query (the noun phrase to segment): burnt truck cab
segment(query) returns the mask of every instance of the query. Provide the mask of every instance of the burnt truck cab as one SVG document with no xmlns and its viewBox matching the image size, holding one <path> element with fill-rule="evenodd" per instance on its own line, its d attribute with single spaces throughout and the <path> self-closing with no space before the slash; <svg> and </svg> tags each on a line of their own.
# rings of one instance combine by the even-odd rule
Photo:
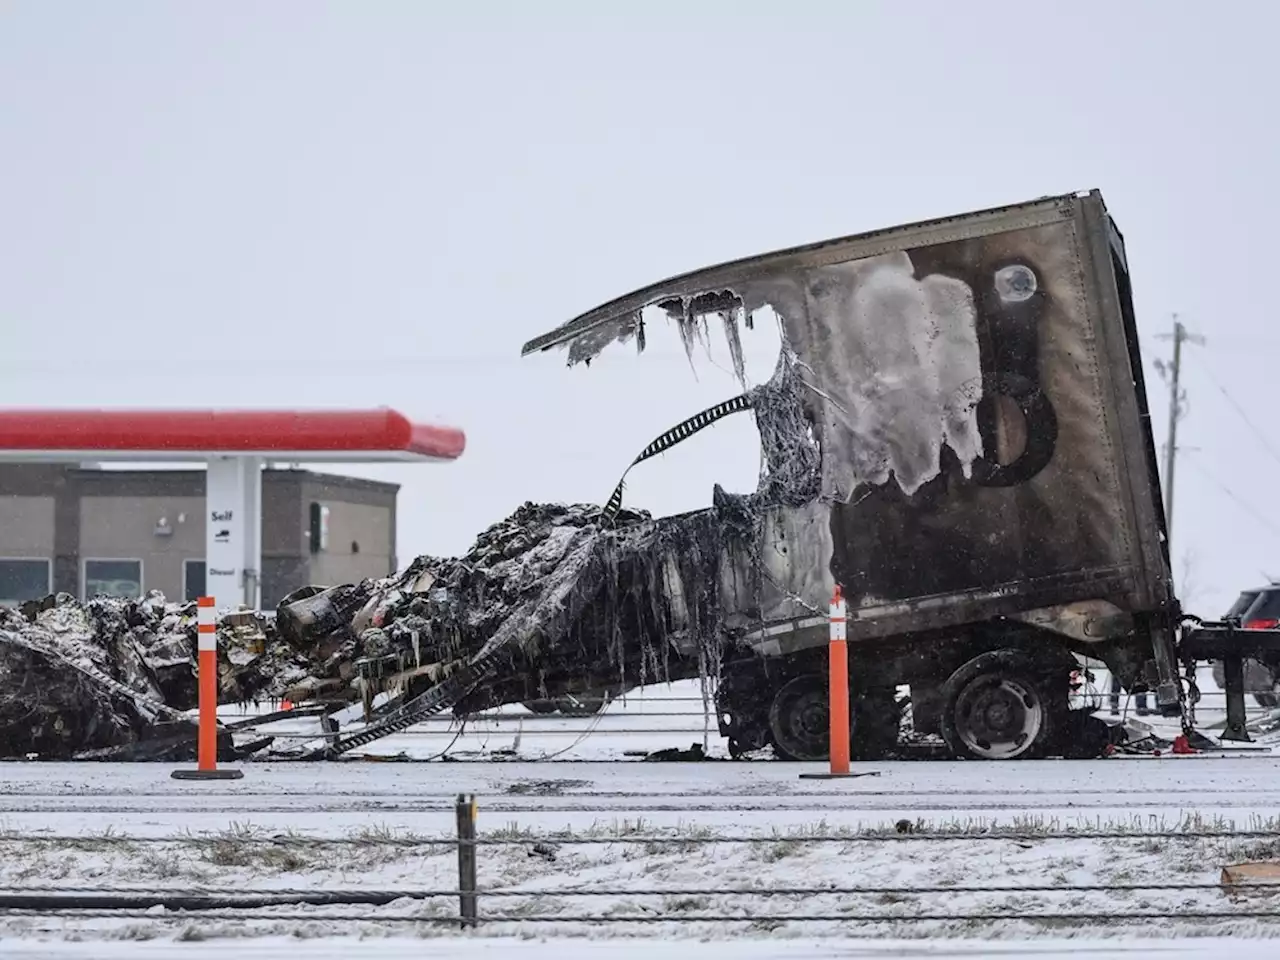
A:
<svg viewBox="0 0 1280 960">
<path fill-rule="evenodd" d="M 1182 615 L 1173 592 L 1165 523 L 1123 239 L 1097 191 L 1058 196 L 777 251 L 678 276 L 605 304 L 526 344 L 525 354 L 567 346 L 570 365 L 589 360 L 614 341 L 644 341 L 665 317 L 689 344 L 708 318 L 723 323 L 732 346 L 768 308 L 780 325 L 783 346 L 774 377 L 742 395 L 757 420 L 766 467 L 756 495 L 721 499 L 710 511 L 732 527 L 717 562 L 718 690 L 721 730 L 738 752 L 769 744 L 784 757 L 809 760 L 825 755 L 827 604 L 837 583 L 847 600 L 856 751 L 883 756 L 898 733 L 893 690 L 909 683 L 916 731 L 940 733 L 956 756 L 995 759 L 1045 756 L 1079 736 L 1068 702 L 1068 678 L 1082 656 L 1101 659 L 1130 691 L 1154 690 L 1159 711 L 1175 716 L 1184 708 L 1177 641 Z M 705 632 L 705 610 L 692 617 L 674 554 L 664 592 L 671 643 L 691 655 L 692 634 Z"/>
</svg>

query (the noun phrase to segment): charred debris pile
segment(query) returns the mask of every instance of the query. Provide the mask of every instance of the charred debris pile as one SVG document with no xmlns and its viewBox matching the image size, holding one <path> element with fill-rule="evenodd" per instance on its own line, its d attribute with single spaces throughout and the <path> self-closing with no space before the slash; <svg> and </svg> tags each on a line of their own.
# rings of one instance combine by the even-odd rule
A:
<svg viewBox="0 0 1280 960">
<path fill-rule="evenodd" d="M 14 609 L 0 609 L 0 757 L 43 759 L 97 758 L 176 759 L 193 752 L 195 729 L 186 712 L 196 706 L 196 604 L 171 604 L 155 591 L 138 601 L 98 597 L 82 603 L 68 594 L 56 594 Z M 271 622 L 250 612 L 225 615 L 220 625 L 220 700 L 225 703 L 280 698 L 285 688 L 309 676 L 318 664 L 276 640 Z"/>
<path fill-rule="evenodd" d="M 362 701 L 367 722 L 396 714 L 454 678 L 454 694 L 432 701 L 461 715 L 490 707 L 584 693 L 616 693 L 645 683 L 713 676 L 719 669 L 724 634 L 719 597 L 726 546 L 758 550 L 762 509 L 770 504 L 810 502 L 818 493 L 819 463 L 792 366 L 784 359 L 773 379 L 736 399 L 693 417 L 656 440 L 634 461 L 639 464 L 729 414 L 751 409 L 760 430 L 765 461 L 758 492 L 731 496 L 717 486 L 709 509 L 661 520 L 622 506 L 622 483 L 604 506 L 527 503 L 482 533 L 465 557 L 420 557 L 397 577 L 329 587 L 308 586 L 283 599 L 273 618 L 249 611 L 224 614 L 219 621 L 219 686 L 221 703 L 287 701 L 325 713 Z M 153 593 L 139 601 L 98 597 L 83 604 L 65 593 L 0 612 L 0 757 L 173 759 L 194 750 L 194 732 L 186 713 L 196 705 L 196 608 Z M 226 736 L 228 756 L 272 748 L 269 736 L 237 751 Z"/>
</svg>

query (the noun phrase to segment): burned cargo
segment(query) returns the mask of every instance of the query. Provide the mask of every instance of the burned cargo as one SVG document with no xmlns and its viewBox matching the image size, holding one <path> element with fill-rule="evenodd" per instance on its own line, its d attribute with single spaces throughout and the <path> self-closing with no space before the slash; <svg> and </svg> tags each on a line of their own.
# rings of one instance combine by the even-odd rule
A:
<svg viewBox="0 0 1280 960">
<path fill-rule="evenodd" d="M 16 609 L 0 609 L 0 757 L 127 759 L 179 759 L 194 751 L 196 729 L 186 713 L 196 706 L 196 604 L 171 604 L 154 591 L 138 601 L 97 596 L 83 603 L 68 594 L 56 594 Z M 225 615 L 219 626 L 219 694 L 221 702 L 247 702 L 281 697 L 282 689 L 318 667 L 273 638 L 270 623 L 248 612 Z"/>
</svg>

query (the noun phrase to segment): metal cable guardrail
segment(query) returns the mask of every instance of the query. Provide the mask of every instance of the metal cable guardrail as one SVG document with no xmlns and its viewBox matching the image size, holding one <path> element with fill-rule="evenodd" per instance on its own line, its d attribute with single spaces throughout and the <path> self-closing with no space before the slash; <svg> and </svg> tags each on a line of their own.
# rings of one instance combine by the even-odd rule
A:
<svg viewBox="0 0 1280 960">
<path fill-rule="evenodd" d="M 577 715 L 560 713 L 506 712 L 495 710 L 466 714 L 468 722 L 561 722 L 567 720 L 588 720 L 596 716 L 608 716 L 618 718 L 655 717 L 685 717 L 690 719 L 701 718 L 703 701 L 697 697 L 673 697 L 669 698 L 648 698 L 630 703 L 615 701 L 608 706 L 617 704 L 625 709 L 611 710 L 607 707 L 598 713 Z M 669 704 L 682 703 L 696 705 L 699 709 L 652 711 L 642 709 L 645 705 L 657 703 Z M 250 713 L 220 711 L 219 719 L 223 721 L 257 720 L 262 715 Z M 280 715 L 262 723 L 277 723 L 314 717 L 314 713 L 299 712 L 296 718 L 288 715 L 293 711 L 279 711 Z M 449 715 L 435 715 L 424 722 L 445 724 L 457 722 L 459 718 Z M 1276 708 L 1249 705 L 1245 711 L 1260 717 L 1271 712 Z M 1212 691 L 1201 694 L 1201 701 L 1212 699 L 1225 699 L 1225 692 Z M 1138 719 L 1143 716 L 1130 706 L 1127 714 Z M 1105 713 L 1107 695 L 1102 695 L 1103 705 L 1097 709 Z M 714 704 L 710 713 L 714 717 Z"/>
<path fill-rule="evenodd" d="M 713 893 L 720 896 L 788 897 L 893 895 L 912 896 L 968 894 L 1070 894 L 1086 892 L 1176 892 L 1221 890 L 1222 883 L 1194 882 L 1156 882 L 1148 883 L 987 885 L 933 885 L 760 887 L 751 886 L 647 888 L 571 887 L 526 890 L 496 887 L 480 888 L 470 891 L 459 889 L 328 890 L 277 888 L 250 890 L 226 888 L 155 889 L 120 886 L 0 888 L 0 909 L 20 899 L 47 899 L 51 901 L 98 898 L 148 900 L 180 899 L 189 901 L 228 902 L 273 900 L 282 903 L 389 903 L 402 899 L 420 900 L 454 897 L 467 893 L 496 898 L 579 897 L 677 897 Z M 1247 885 L 1250 890 L 1280 889 L 1280 880 L 1268 881 L 1258 880 Z"/>
<path fill-rule="evenodd" d="M 242 922 L 248 921 L 309 923 L 401 923 L 474 926 L 483 921 L 484 926 L 534 924 L 557 924 L 568 925 L 736 923 L 759 924 L 810 923 L 856 924 L 861 925 L 930 922 L 991 923 L 1012 921 L 1109 925 L 1159 920 L 1207 921 L 1280 920 L 1280 910 L 1255 910 L 1211 911 L 1039 912 L 988 912 L 911 914 L 887 912 L 864 913 L 794 914 L 665 913 L 643 914 L 495 914 L 469 919 L 424 915 L 333 913 L 282 913 L 239 911 L 188 911 L 188 916 Z M 127 919 L 156 921 L 166 919 L 150 911 L 64 910 L 3 911 L 0 916 L 71 919 Z M 180 916 L 167 919 L 187 919 Z"/>
<path fill-rule="evenodd" d="M 698 886 L 675 883 L 636 886 L 571 881 L 544 887 L 547 878 L 530 878 L 531 886 L 478 884 L 478 863 L 483 850 L 519 847 L 554 862 L 560 847 L 643 845 L 653 853 L 678 853 L 691 847 L 894 843 L 1031 844 L 1062 841 L 1267 841 L 1280 850 L 1280 829 L 1207 829 L 1187 822 L 1182 829 L 1079 829 L 971 828 L 954 831 L 919 831 L 905 819 L 890 829 L 718 834 L 659 834 L 652 829 L 599 835 L 546 831 L 478 836 L 475 796 L 461 795 L 453 800 L 458 825 L 454 836 L 400 836 L 377 832 L 341 838 L 260 833 L 247 828 L 216 835 L 186 834 L 144 837 L 110 833 L 94 836 L 0 832 L 0 844 L 78 844 L 82 849 L 140 844 L 167 844 L 208 849 L 278 846 L 417 849 L 457 854 L 457 883 L 381 888 L 229 887 L 212 884 L 166 888 L 136 884 L 79 884 L 0 886 L 0 920 L 68 921 L 102 919 L 143 920 L 158 924 L 196 920 L 235 923 L 370 923 L 499 928 L 513 925 L 832 924 L 842 927 L 929 923 L 1074 923 L 1106 926 L 1162 921 L 1199 922 L 1280 921 L 1280 898 L 1246 901 L 1244 895 L 1280 892 L 1280 879 L 1149 881 L 1070 882 L 1065 876 L 1052 883 L 882 883 L 860 884 L 731 883 Z M 1160 903 L 1160 894 L 1209 894 L 1228 893 L 1231 906 L 1212 910 L 1192 899 Z M 1083 896 L 1137 897 L 1133 908 L 1084 909 Z M 936 898 L 972 897 L 966 909 L 937 910 Z M 1061 912 L 1030 898 L 1068 898 Z M 624 901 L 600 910 L 578 908 L 610 899 Z M 785 901 L 791 901 L 806 912 L 787 912 Z M 830 910 L 823 898 L 839 898 L 838 908 Z M 497 907 L 481 914 L 481 903 Z"/>
<path fill-rule="evenodd" d="M 709 734 L 719 737 L 706 700 L 700 696 L 653 696 L 633 700 L 617 699 L 597 714 L 577 715 L 525 711 L 489 710 L 460 717 L 439 714 L 423 716 L 414 726 L 397 731 L 396 736 L 417 739 L 453 738 L 445 753 L 465 734 L 476 737 L 523 735 L 538 737 L 575 738 L 575 742 L 548 757 L 530 759 L 550 760 L 574 748 L 578 742 L 596 733 L 619 737 L 661 736 L 705 738 Z M 282 743 L 315 742 L 333 744 L 364 733 L 364 725 L 357 725 L 354 730 L 297 732 L 271 731 L 273 739 Z M 291 717 L 278 715 L 260 722 L 250 713 L 226 713 L 222 718 L 233 723 L 241 734 L 254 735 L 263 727 L 289 721 Z M 1141 720 L 1145 716 L 1131 708 L 1136 695 L 1126 693 L 1119 696 L 1124 717 Z M 1262 722 L 1277 712 L 1274 708 L 1250 707 L 1245 716 L 1251 722 Z M 1088 695 L 1100 712 L 1105 712 L 1109 694 L 1095 690 Z M 658 704 L 688 704 L 690 709 L 663 709 L 652 711 L 643 708 Z M 636 726 L 630 724 L 685 719 L 687 724 Z M 1200 693 L 1200 700 L 1226 697 L 1225 691 L 1209 691 Z M 641 708 L 634 711 L 627 708 L 633 704 Z M 623 710 L 609 710 L 620 705 Z"/>
<path fill-rule="evenodd" d="M 701 716 L 704 705 L 714 713 L 714 702 L 698 696 L 646 696 L 641 698 L 611 700 L 600 713 L 615 716 Z M 500 708 L 475 712 L 467 715 L 470 720 L 537 721 L 576 719 L 587 719 L 598 714 L 578 716 L 557 713 L 535 713 L 527 710 L 517 711 Z M 661 713 L 647 711 L 642 708 L 651 704 L 688 704 L 697 706 L 697 710 L 679 710 Z M 238 711 L 219 710 L 219 720 L 258 719 L 261 714 Z M 1200 701 L 1226 698 L 1226 691 L 1200 691 Z M 1098 710 L 1106 710 L 1111 695 L 1105 692 L 1091 694 L 1089 699 L 1102 702 Z M 1129 714 L 1139 716 L 1131 704 L 1140 695 L 1120 694 L 1120 705 L 1129 704 Z M 1259 714 L 1271 712 L 1274 708 L 1249 704 L 1248 711 Z M 279 722 L 293 719 L 287 715 L 293 710 L 280 710 L 284 715 L 269 722 Z M 435 722 L 449 722 L 452 716 L 438 716 L 431 718 Z M 333 701 L 333 707 L 351 707 L 347 701 Z M 312 715 L 303 708 L 297 708 L 299 718 Z M 609 712 L 611 707 L 623 707 L 619 712 Z M 630 711 L 639 708 L 634 714 Z"/>
<path fill-rule="evenodd" d="M 825 833 L 730 835 L 680 835 L 622 834 L 610 836 L 577 836 L 549 833 L 511 837 L 476 837 L 468 842 L 475 847 L 528 847 L 542 842 L 555 846 L 648 845 L 700 846 L 775 843 L 807 844 L 858 843 L 952 843 L 999 842 L 1032 843 L 1068 840 L 1110 841 L 1131 840 L 1191 841 L 1200 840 L 1280 840 L 1280 830 L 1102 831 L 1003 832 L 995 830 L 982 833 L 932 833 L 924 832 L 884 833 Z M 369 836 L 323 837 L 248 834 L 232 836 L 182 834 L 161 836 L 99 835 L 41 835 L 0 833 L 0 843 L 13 843 L 92 846 L 245 843 L 307 847 L 358 847 L 419 848 L 459 846 L 455 837 L 421 837 Z"/>
<path fill-rule="evenodd" d="M 646 728 L 626 727 L 618 729 L 596 729 L 589 732 L 616 735 L 695 735 L 701 737 L 707 732 L 703 726 L 697 727 L 664 727 Z M 278 740 L 311 740 L 336 739 L 345 736 L 346 732 L 330 733 L 325 732 L 305 733 L 274 733 L 270 736 Z M 421 737 L 444 738 L 458 732 L 452 728 L 435 729 L 411 729 L 395 733 L 394 737 Z M 585 731 L 580 727 L 568 729 L 541 729 L 523 732 L 533 736 L 564 736 L 581 737 Z M 481 737 L 497 732 L 492 730 L 474 728 L 466 732 L 475 737 Z M 719 733 L 714 731 L 715 738 L 719 739 Z M 509 730 L 505 735 L 510 736 Z"/>
</svg>

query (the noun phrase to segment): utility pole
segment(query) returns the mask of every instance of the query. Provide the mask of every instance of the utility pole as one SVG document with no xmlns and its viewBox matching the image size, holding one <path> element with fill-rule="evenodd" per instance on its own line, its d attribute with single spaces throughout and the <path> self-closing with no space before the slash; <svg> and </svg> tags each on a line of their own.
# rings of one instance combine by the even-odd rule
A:
<svg viewBox="0 0 1280 960">
<path fill-rule="evenodd" d="M 1183 342 L 1202 346 L 1206 342 L 1204 337 L 1189 332 L 1175 313 L 1173 317 L 1173 330 L 1171 334 L 1160 335 L 1159 339 L 1173 341 L 1173 354 L 1171 364 L 1159 359 L 1154 364 L 1161 377 L 1170 383 L 1169 421 L 1165 455 L 1165 486 L 1164 495 L 1167 535 L 1170 541 L 1174 511 L 1174 483 L 1177 451 L 1177 425 L 1188 411 L 1186 392 L 1180 386 L 1180 373 Z"/>
</svg>

